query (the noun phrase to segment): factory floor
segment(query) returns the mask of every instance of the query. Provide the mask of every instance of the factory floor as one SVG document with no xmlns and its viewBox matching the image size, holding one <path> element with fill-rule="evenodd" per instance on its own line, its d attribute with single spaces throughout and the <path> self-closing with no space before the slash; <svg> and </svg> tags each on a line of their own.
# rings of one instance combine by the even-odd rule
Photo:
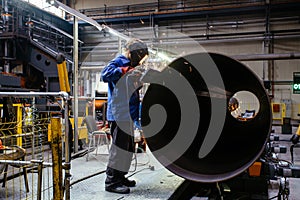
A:
<svg viewBox="0 0 300 200">
<path fill-rule="evenodd" d="M 131 189 L 131 193 L 125 195 L 106 192 L 104 189 L 105 173 L 100 173 L 106 168 L 106 164 L 108 160 L 108 153 L 105 145 L 98 148 L 98 155 L 94 155 L 95 151 L 91 154 L 90 153 L 89 161 L 86 161 L 86 156 L 80 157 L 71 161 L 72 167 L 71 173 L 72 175 L 71 184 L 74 183 L 71 188 L 71 199 L 77 200 L 84 199 L 119 200 L 117 199 L 152 200 L 159 200 L 168 199 L 176 189 L 184 180 L 166 169 L 155 159 L 149 150 L 144 153 L 140 153 L 136 154 L 136 160 L 133 160 L 129 175 L 131 179 L 137 180 L 137 186 Z M 281 134 L 279 129 L 275 127 L 275 134 L 279 136 L 281 140 L 287 140 L 285 141 L 280 141 L 280 145 L 287 147 L 287 153 L 283 154 L 279 154 L 279 158 L 291 161 L 290 151 L 289 149 L 291 144 L 288 140 L 293 136 L 289 134 Z M 300 178 L 288 178 L 290 191 L 289 200 L 300 200 L 298 193 L 300 186 Z M 276 196 L 278 192 L 278 185 L 279 181 L 274 180 L 269 187 L 269 199 Z M 300 166 L 300 148 L 294 148 L 294 157 L 295 165 Z M 193 199 L 206 199 L 208 198 L 202 198 L 194 197 Z M 86 176 L 91 176 L 91 178 L 85 179 Z"/>
<path fill-rule="evenodd" d="M 144 153 L 135 154 L 137 159 L 133 159 L 129 174 L 130 179 L 136 180 L 137 184 L 136 187 L 131 188 L 131 193 L 126 195 L 107 192 L 104 190 L 105 173 L 98 174 L 98 172 L 105 170 L 108 159 L 107 150 L 105 146 L 99 147 L 98 153 L 101 152 L 101 154 L 89 156 L 89 160 L 86 162 L 86 156 L 75 159 L 71 161 L 72 168 L 71 172 L 72 176 L 71 183 L 90 175 L 97 174 L 93 177 L 79 182 L 71 186 L 71 199 L 77 200 L 84 199 L 115 200 L 119 199 L 142 200 L 149 200 L 168 199 L 174 191 L 181 183 L 183 179 L 175 175 L 164 168 L 153 156 L 149 150 Z"/>
<path fill-rule="evenodd" d="M 136 154 L 136 159 L 133 159 L 129 174 L 130 178 L 136 180 L 138 186 L 131 188 L 131 193 L 125 195 L 106 192 L 104 189 L 105 173 L 106 166 L 108 159 L 108 151 L 106 145 L 101 145 L 98 149 L 98 154 L 94 156 L 95 152 L 90 153 L 89 161 L 86 161 L 86 155 L 78 156 L 71 161 L 71 174 L 72 174 L 70 182 L 72 185 L 70 189 L 70 200 L 80 200 L 84 199 L 91 200 L 116 200 L 120 199 L 129 200 L 163 200 L 168 199 L 181 184 L 184 180 L 166 169 L 158 162 L 148 149 L 143 153 Z M 30 192 L 26 193 L 24 189 L 24 181 L 22 176 L 18 178 L 7 181 L 6 187 L 0 191 L 0 199 L 33 199 L 38 199 L 36 194 L 31 194 L 37 189 L 37 173 L 33 173 L 31 169 L 28 173 L 29 186 Z M 274 127 L 275 133 L 280 137 L 280 146 L 287 146 L 287 153 L 281 154 L 277 154 L 279 158 L 284 160 L 291 161 L 290 147 L 292 143 L 289 140 L 293 134 L 281 134 L 281 127 Z M 53 197 L 51 187 L 51 181 L 48 183 L 52 176 L 50 168 L 45 168 L 43 173 L 44 179 L 42 187 L 48 189 L 47 184 L 50 184 L 49 186 L 50 190 L 43 191 L 42 196 L 42 200 L 51 200 Z M 289 200 L 300 200 L 300 196 L 296 193 L 300 190 L 300 178 L 287 178 L 290 191 Z M 278 192 L 279 180 L 273 180 L 269 186 L 268 195 L 268 199 L 279 199 L 277 198 L 271 198 L 277 196 Z M 300 148 L 294 148 L 294 160 L 295 166 L 300 166 Z M 191 200 L 203 200 L 208 198 L 202 197 L 195 197 Z M 293 129 L 294 134 L 297 129 Z"/>
</svg>

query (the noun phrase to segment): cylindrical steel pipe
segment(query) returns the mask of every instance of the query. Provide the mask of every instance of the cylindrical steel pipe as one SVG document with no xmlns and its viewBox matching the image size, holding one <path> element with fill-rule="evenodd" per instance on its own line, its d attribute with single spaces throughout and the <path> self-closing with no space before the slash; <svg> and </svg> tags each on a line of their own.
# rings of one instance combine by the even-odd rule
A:
<svg viewBox="0 0 300 200">
<path fill-rule="evenodd" d="M 149 80 L 159 80 L 160 83 L 151 83 L 143 99 L 142 108 L 142 123 L 148 146 L 156 158 L 168 169 L 174 173 L 186 179 L 199 182 L 216 182 L 228 179 L 238 175 L 251 166 L 259 157 L 263 151 L 269 135 L 271 127 L 271 111 L 269 98 L 262 83 L 256 75 L 247 67 L 241 63 L 233 59 L 223 55 L 212 53 L 195 53 L 177 59 L 170 64 L 168 68 L 159 73 L 153 73 Z M 232 116 L 231 112 L 228 108 L 230 97 L 241 91 L 246 91 L 252 93 L 258 99 L 259 107 L 254 118 L 250 120 L 240 120 Z M 197 105 L 188 105 L 195 107 L 194 112 L 199 111 L 199 118 L 194 118 L 184 119 L 182 114 L 185 108 L 181 105 L 180 99 L 173 90 L 167 87 L 167 82 L 175 76 L 174 69 L 178 72 L 180 77 L 188 81 L 192 89 L 192 93 L 184 91 L 180 94 L 185 98 L 192 98 L 192 96 L 196 96 Z M 182 143 L 177 143 L 176 146 L 170 147 L 170 144 L 178 137 L 178 131 L 184 120 L 190 120 L 198 125 L 196 136 L 192 135 L 190 127 L 185 127 Z M 151 124 L 158 120 L 151 117 L 161 118 L 159 115 L 154 116 L 152 112 L 158 104 L 165 109 L 162 113 L 166 118 L 161 129 L 156 128 L 157 132 L 153 133 L 154 130 Z M 207 83 L 218 78 L 217 74 L 206 78 L 202 71 L 211 72 L 215 66 L 219 74 L 223 81 L 224 89 Z M 178 158 L 170 163 L 166 162 L 184 146 L 185 140 L 192 140 L 191 144 L 182 153 Z M 200 151 L 204 145 L 214 145 L 209 153 L 201 157 Z M 224 122 L 220 121 L 214 121 L 213 115 L 215 111 L 215 104 L 220 115 L 224 115 Z M 207 144 L 207 138 L 212 136 L 209 134 L 214 134 L 218 137 L 215 144 Z M 219 133 L 211 131 L 219 123 L 223 123 Z M 179 81 L 174 87 L 183 87 Z M 164 152 L 160 150 L 168 146 Z M 206 59 L 211 59 L 211 62 L 207 62 Z M 214 139 L 215 138 L 210 138 L 210 142 Z"/>
</svg>

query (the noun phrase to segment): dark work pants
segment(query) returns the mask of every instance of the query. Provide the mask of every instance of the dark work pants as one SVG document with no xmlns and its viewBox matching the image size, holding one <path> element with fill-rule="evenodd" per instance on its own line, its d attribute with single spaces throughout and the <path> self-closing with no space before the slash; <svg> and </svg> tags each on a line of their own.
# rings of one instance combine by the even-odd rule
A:
<svg viewBox="0 0 300 200">
<path fill-rule="evenodd" d="M 131 122 L 118 122 L 118 125 L 115 121 L 111 121 L 110 125 L 112 140 L 112 145 L 110 149 L 109 155 L 109 159 L 106 172 L 107 176 L 105 182 L 105 186 L 108 187 L 121 183 L 125 179 L 125 175 L 128 173 L 131 163 L 134 150 L 133 126 Z"/>
</svg>

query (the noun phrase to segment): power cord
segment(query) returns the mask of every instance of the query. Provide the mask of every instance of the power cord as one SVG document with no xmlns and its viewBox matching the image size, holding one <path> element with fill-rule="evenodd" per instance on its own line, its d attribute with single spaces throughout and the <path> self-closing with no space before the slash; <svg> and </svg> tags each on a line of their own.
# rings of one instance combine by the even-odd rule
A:
<svg viewBox="0 0 300 200">
<path fill-rule="evenodd" d="M 136 174 L 141 172 L 142 171 L 149 169 L 152 171 L 156 170 L 154 169 L 156 168 L 152 165 L 148 165 L 150 166 L 141 169 L 137 171 L 136 171 L 133 173 L 127 176 L 127 178 L 128 178 Z"/>
<path fill-rule="evenodd" d="M 148 154 L 146 152 L 147 158 L 147 162 L 143 163 L 138 163 L 137 158 L 137 153 L 136 152 L 133 154 L 134 156 L 133 160 L 135 160 L 134 167 L 134 168 L 131 172 L 130 170 L 131 173 L 136 171 L 138 165 L 139 166 L 144 166 L 149 164 L 150 162 L 150 158 Z M 139 148 L 142 150 L 142 153 L 146 153 L 145 152 L 142 148 L 138 147 Z"/>
<path fill-rule="evenodd" d="M 104 173 L 107 171 L 105 170 L 98 172 L 90 175 L 77 180 L 72 182 L 71 184 L 70 182 L 70 187 L 75 184 L 76 184 L 85 180 L 93 177 Z"/>
</svg>

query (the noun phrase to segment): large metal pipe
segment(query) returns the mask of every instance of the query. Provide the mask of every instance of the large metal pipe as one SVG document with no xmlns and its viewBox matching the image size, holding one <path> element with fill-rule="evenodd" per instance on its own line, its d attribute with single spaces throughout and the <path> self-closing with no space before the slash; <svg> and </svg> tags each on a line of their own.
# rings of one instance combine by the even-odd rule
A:
<svg viewBox="0 0 300 200">
<path fill-rule="evenodd" d="M 300 59 L 300 53 L 298 52 L 295 52 L 291 53 L 286 53 L 274 54 L 275 53 L 268 54 L 253 54 L 243 55 L 239 55 L 231 56 L 235 59 L 242 61 L 251 61 L 268 60 L 279 60 L 296 59 Z"/>
<path fill-rule="evenodd" d="M 159 73 L 155 73 L 149 77 L 152 81 L 143 99 L 142 108 L 142 123 L 148 146 L 156 158 L 168 169 L 174 173 L 186 179 L 199 182 L 215 182 L 225 180 L 233 177 L 243 172 L 253 164 L 259 157 L 263 151 L 269 135 L 271 127 L 271 114 L 269 98 L 262 83 L 256 75 L 247 67 L 238 61 L 223 55 L 212 53 L 197 53 L 179 58 L 173 61 L 169 66 Z M 256 116 L 250 120 L 240 120 L 232 116 L 228 108 L 229 102 L 233 95 L 241 91 L 246 91 L 255 95 L 259 103 L 259 110 L 256 110 Z M 187 81 L 193 89 L 191 93 L 185 90 L 180 94 L 184 99 L 191 98 L 196 95 L 197 102 L 191 110 L 195 112 L 199 111 L 199 119 L 191 117 L 188 119 L 183 118 L 184 109 L 176 93 L 165 84 L 174 77 L 174 69 Z M 198 125 L 197 133 L 194 137 L 190 127 L 185 127 L 182 142 L 173 147 L 169 147 L 166 151 L 160 151 L 174 141 L 178 136 L 179 129 L 184 120 L 188 120 Z M 151 124 L 155 121 L 163 121 L 154 118 L 153 111 L 157 105 L 162 106 L 166 117 L 165 122 L 159 131 L 155 132 Z M 201 72 L 205 71 L 209 72 L 213 70 L 213 65 L 205 60 L 211 59 L 224 83 L 224 88 L 222 89 L 215 87 L 205 80 L 213 81 L 219 76 L 216 74 L 210 77 L 206 77 Z M 217 134 L 216 138 L 217 142 L 208 154 L 201 157 L 200 152 L 209 134 Z M 188 147 L 176 160 L 172 161 L 170 157 L 177 153 L 187 140 L 192 140 L 192 142 Z M 219 133 L 210 132 L 218 123 L 222 123 L 223 125 Z M 222 121 L 214 121 L 213 115 L 216 109 L 220 119 L 224 118 L 224 123 Z M 183 87 L 183 85 L 178 81 L 173 89 Z M 156 118 L 161 118 L 157 114 Z M 221 101 L 225 101 L 224 105 Z M 214 108 L 215 104 L 218 108 Z M 191 112 L 191 116 L 195 114 Z"/>
</svg>

